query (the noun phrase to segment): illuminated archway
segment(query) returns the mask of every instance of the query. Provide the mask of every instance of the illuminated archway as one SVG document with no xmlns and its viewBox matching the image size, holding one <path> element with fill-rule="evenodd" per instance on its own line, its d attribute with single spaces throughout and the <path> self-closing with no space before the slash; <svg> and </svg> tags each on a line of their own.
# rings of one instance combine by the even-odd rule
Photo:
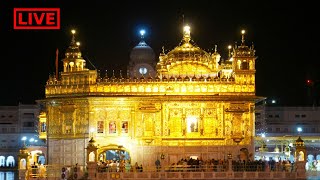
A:
<svg viewBox="0 0 320 180">
<path fill-rule="evenodd" d="M 45 156 L 41 154 L 39 154 L 37 162 L 39 163 L 37 164 L 45 164 L 46 163 L 45 160 Z"/>
<path fill-rule="evenodd" d="M 128 150 L 122 146 L 119 146 L 117 145 L 112 144 L 110 145 L 99 148 L 98 153 L 98 160 L 100 161 L 113 160 L 120 161 L 122 160 L 131 161 L 131 159 L 130 154 Z"/>
<path fill-rule="evenodd" d="M 194 116 L 189 116 L 186 118 L 187 122 L 187 131 L 188 133 L 193 132 L 197 132 L 199 131 L 199 127 L 198 118 Z"/>
<path fill-rule="evenodd" d="M 9 156 L 7 157 L 6 166 L 9 167 L 14 167 L 15 165 L 15 160 L 13 156 Z"/>
<path fill-rule="evenodd" d="M 31 156 L 30 159 L 29 164 L 33 164 L 36 163 L 40 164 L 40 162 L 44 164 L 45 162 L 45 158 L 43 152 L 40 150 L 32 150 L 34 151 L 30 151 Z M 38 158 L 42 157 L 41 158 L 41 159 Z"/>
<path fill-rule="evenodd" d="M 26 169 L 26 159 L 21 159 L 19 163 L 20 163 L 20 169 Z"/>
<path fill-rule="evenodd" d="M 304 153 L 305 152 L 301 151 L 299 152 L 298 161 L 304 161 L 305 160 Z"/>
</svg>

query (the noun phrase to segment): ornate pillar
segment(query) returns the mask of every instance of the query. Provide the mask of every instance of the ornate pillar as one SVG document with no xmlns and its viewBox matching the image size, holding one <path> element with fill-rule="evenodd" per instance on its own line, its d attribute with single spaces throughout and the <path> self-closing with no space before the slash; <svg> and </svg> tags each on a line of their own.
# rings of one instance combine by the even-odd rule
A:
<svg viewBox="0 0 320 180">
<path fill-rule="evenodd" d="M 300 136 L 299 136 L 295 143 L 296 150 L 295 153 L 295 163 L 297 175 L 298 178 L 306 178 L 306 170 L 305 168 L 307 155 L 306 152 L 306 148 L 304 142 L 301 138 Z"/>
<path fill-rule="evenodd" d="M 19 179 L 26 179 L 28 169 L 29 161 L 29 153 L 25 145 L 20 149 L 18 156 L 18 163 L 19 175 Z"/>
<path fill-rule="evenodd" d="M 99 149 L 95 146 L 94 142 L 95 144 L 95 139 L 94 141 L 93 136 L 89 141 L 89 143 L 86 149 L 87 149 L 87 160 L 85 161 L 90 162 L 96 162 L 97 164 L 98 159 L 97 150 Z"/>
<path fill-rule="evenodd" d="M 88 179 L 92 180 L 96 179 L 96 175 L 97 167 L 98 156 L 97 152 L 98 148 L 94 145 L 95 141 L 93 138 L 91 138 L 88 145 L 86 149 L 87 149 L 87 163 L 88 175 Z"/>
</svg>

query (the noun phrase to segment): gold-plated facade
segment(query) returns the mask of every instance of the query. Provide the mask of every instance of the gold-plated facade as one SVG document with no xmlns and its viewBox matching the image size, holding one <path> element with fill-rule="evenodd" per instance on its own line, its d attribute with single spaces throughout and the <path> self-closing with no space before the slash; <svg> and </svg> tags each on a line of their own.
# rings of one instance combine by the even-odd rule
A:
<svg viewBox="0 0 320 180">
<path fill-rule="evenodd" d="M 163 165 L 175 163 L 182 158 L 193 156 L 203 159 L 226 159 L 229 154 L 236 158 L 241 148 L 246 148 L 253 153 L 254 121 L 254 115 L 255 101 L 260 98 L 255 95 L 255 51 L 253 47 L 246 46 L 243 37 L 241 45 L 233 48 L 230 59 L 220 62 L 220 56 L 216 49 L 214 53 L 207 52 L 190 42 L 191 38 L 190 27 L 185 27 L 181 44 L 168 53 L 161 52 L 157 66 L 157 74 L 155 78 L 142 76 L 138 78 L 128 77 L 111 77 L 101 78 L 96 70 L 90 70 L 85 67 L 85 61 L 81 56 L 81 52 L 75 43 L 74 36 L 63 60 L 64 69 L 59 79 L 50 76 L 46 86 L 45 94 L 47 135 L 48 139 L 49 164 L 72 165 L 76 163 L 84 166 L 88 157 L 86 150 L 90 139 L 95 139 L 99 159 L 104 158 L 104 152 L 109 149 L 127 151 L 130 155 L 132 164 L 136 163 L 152 166 L 156 159 L 161 159 Z"/>
</svg>

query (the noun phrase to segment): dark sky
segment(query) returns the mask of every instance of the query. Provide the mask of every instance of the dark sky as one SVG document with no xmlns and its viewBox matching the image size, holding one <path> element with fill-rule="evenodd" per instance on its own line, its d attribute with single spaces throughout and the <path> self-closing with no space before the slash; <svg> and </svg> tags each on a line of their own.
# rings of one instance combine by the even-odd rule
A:
<svg viewBox="0 0 320 180">
<path fill-rule="evenodd" d="M 190 25 L 192 38 L 203 50 L 212 49 L 217 43 L 219 53 L 226 58 L 227 52 L 226 47 L 236 41 L 240 42 L 240 29 L 247 29 L 246 42 L 254 42 L 258 58 L 256 62 L 256 95 L 277 99 L 280 104 L 293 106 L 306 105 L 307 92 L 306 79 L 318 80 L 320 62 L 318 54 L 319 25 L 317 5 L 313 4 L 301 4 L 308 1 L 293 2 L 285 1 L 282 5 L 280 1 L 200 1 L 123 1 L 79 0 L 19 0 L 0 1 L 1 57 L 0 86 L 0 105 L 16 105 L 20 103 L 33 103 L 38 99 L 43 99 L 45 85 L 49 74 L 54 72 L 55 50 L 60 49 L 60 61 L 64 56 L 64 52 L 71 40 L 70 30 L 74 27 L 77 31 L 77 38 L 81 43 L 81 49 L 85 59 L 89 59 L 98 69 L 124 69 L 128 63 L 130 50 L 139 42 L 139 28 L 147 29 L 146 40 L 158 56 L 163 45 L 168 51 L 175 47 L 180 42 L 182 35 L 182 15 L 184 14 L 184 21 Z M 13 30 L 13 7 L 61 7 L 61 30 Z M 88 61 L 87 61 L 88 68 L 93 68 Z"/>
</svg>

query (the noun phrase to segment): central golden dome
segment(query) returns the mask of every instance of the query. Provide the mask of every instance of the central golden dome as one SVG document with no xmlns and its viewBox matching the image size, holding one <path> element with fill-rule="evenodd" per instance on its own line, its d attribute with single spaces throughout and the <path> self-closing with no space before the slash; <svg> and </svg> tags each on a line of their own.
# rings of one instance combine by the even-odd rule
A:
<svg viewBox="0 0 320 180">
<path fill-rule="evenodd" d="M 207 52 L 203 50 L 199 47 L 190 43 L 191 38 L 190 35 L 190 28 L 189 26 L 185 26 L 184 28 L 184 32 L 182 41 L 179 46 L 176 47 L 167 54 L 167 64 L 178 61 L 195 61 L 208 62 L 210 57 L 210 56 Z"/>
<path fill-rule="evenodd" d="M 183 30 L 183 37 L 181 43 L 176 47 L 172 50 L 165 54 L 163 50 L 159 57 L 159 61 L 157 64 L 157 68 L 158 74 L 168 76 L 194 76 L 211 75 L 216 73 L 215 70 L 217 63 L 216 58 L 211 57 L 210 54 L 191 42 L 190 31 L 190 26 L 185 26 Z"/>
</svg>

